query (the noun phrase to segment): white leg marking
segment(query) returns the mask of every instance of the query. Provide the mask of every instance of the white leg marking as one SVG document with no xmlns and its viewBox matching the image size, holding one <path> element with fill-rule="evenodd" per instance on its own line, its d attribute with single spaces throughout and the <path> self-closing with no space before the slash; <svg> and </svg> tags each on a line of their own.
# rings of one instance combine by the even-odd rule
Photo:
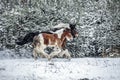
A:
<svg viewBox="0 0 120 80">
<path fill-rule="evenodd" d="M 59 48 L 54 48 L 54 52 L 51 53 L 49 59 L 49 60 L 55 56 L 59 56 L 58 55 L 61 51 L 61 49 Z"/>
<path fill-rule="evenodd" d="M 62 50 L 61 54 L 60 52 L 60 57 L 63 57 L 64 54 L 66 56 L 66 58 L 71 59 L 71 56 L 68 50 L 69 49 L 64 49 L 66 50 Z"/>
<path fill-rule="evenodd" d="M 33 55 L 35 60 L 37 59 L 37 53 L 34 47 L 33 51 Z"/>
</svg>

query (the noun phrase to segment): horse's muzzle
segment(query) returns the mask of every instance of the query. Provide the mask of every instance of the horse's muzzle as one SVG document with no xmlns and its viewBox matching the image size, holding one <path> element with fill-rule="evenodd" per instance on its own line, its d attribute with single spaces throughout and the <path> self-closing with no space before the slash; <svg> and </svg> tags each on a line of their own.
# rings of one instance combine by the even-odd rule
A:
<svg viewBox="0 0 120 80">
<path fill-rule="evenodd" d="M 75 37 L 78 37 L 80 35 L 76 34 Z"/>
</svg>

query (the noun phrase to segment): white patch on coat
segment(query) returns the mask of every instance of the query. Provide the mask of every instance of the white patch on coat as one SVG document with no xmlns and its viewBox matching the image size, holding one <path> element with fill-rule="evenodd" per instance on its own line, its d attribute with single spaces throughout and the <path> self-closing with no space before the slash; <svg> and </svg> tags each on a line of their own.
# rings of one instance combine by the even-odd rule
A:
<svg viewBox="0 0 120 80">
<path fill-rule="evenodd" d="M 63 33 L 64 29 L 60 29 L 60 30 L 55 31 L 57 32 L 51 32 L 58 35 L 58 38 L 62 38 L 61 37 Z"/>
</svg>

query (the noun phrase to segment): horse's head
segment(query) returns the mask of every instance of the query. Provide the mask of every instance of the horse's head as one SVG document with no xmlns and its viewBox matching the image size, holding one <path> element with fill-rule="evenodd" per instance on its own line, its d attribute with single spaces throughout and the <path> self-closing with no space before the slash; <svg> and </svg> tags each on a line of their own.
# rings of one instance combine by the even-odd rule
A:
<svg viewBox="0 0 120 80">
<path fill-rule="evenodd" d="M 70 24 L 69 26 L 71 30 L 71 35 L 72 33 L 73 38 L 78 37 L 78 33 L 76 27 L 75 28 L 76 24 Z"/>
</svg>

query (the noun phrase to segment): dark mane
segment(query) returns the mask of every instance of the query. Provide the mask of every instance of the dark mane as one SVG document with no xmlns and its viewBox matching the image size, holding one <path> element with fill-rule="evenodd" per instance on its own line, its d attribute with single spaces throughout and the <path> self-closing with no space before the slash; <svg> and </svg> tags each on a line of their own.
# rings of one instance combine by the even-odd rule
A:
<svg viewBox="0 0 120 80">
<path fill-rule="evenodd" d="M 52 34 L 57 31 L 61 29 L 64 29 L 62 28 L 55 28 L 45 31 L 40 32 L 43 33 L 45 33 Z"/>
<path fill-rule="evenodd" d="M 53 34 L 52 32 L 48 31 L 42 31 L 41 33 Z"/>
<path fill-rule="evenodd" d="M 58 30 L 63 29 L 63 27 L 59 28 L 55 28 L 51 29 L 51 31 L 56 32 Z"/>
<path fill-rule="evenodd" d="M 76 24 L 70 24 L 70 28 L 72 29 L 75 29 Z"/>
</svg>

